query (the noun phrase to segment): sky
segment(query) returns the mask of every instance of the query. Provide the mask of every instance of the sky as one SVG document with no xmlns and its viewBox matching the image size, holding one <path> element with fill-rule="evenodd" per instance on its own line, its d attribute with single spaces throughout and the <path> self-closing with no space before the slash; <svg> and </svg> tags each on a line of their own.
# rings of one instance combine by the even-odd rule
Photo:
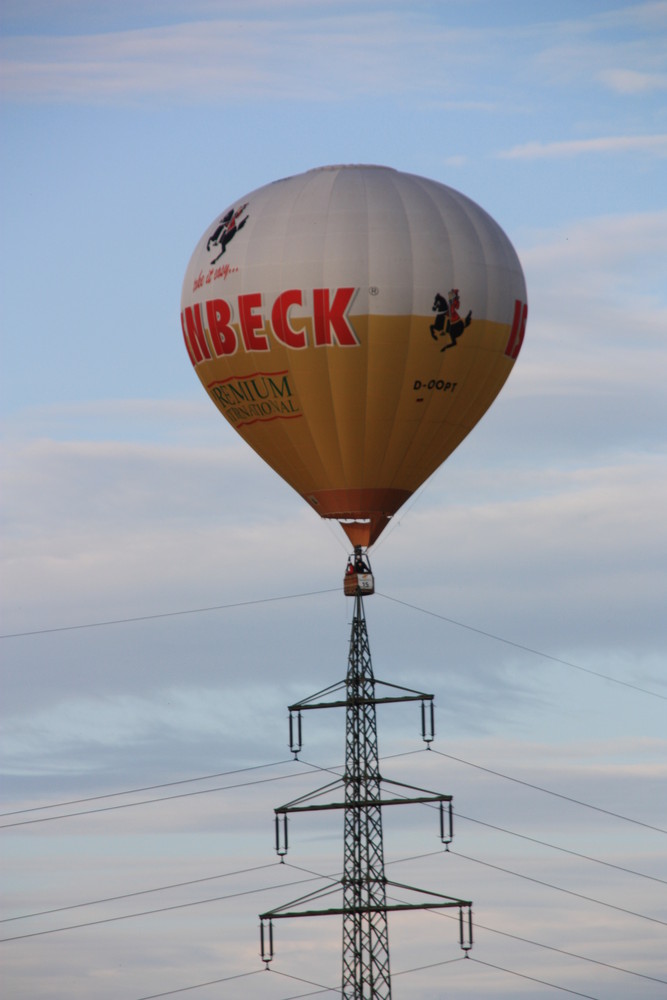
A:
<svg viewBox="0 0 667 1000">
<path fill-rule="evenodd" d="M 270 972 L 259 961 L 258 914 L 326 884 L 342 866 L 342 817 L 293 817 L 286 865 L 274 857 L 273 809 L 327 782 L 344 761 L 344 718 L 337 712 L 309 713 L 299 762 L 287 751 L 287 705 L 345 677 L 352 609 L 341 588 L 348 544 L 246 447 L 210 404 L 187 359 L 178 322 L 182 280 L 194 246 L 222 209 L 264 183 L 329 163 L 378 163 L 438 180 L 471 196 L 499 222 L 516 247 L 526 276 L 530 313 L 523 350 L 503 391 L 481 423 L 397 516 L 372 551 L 377 593 L 365 602 L 375 677 L 436 694 L 436 741 L 425 751 L 414 706 L 383 706 L 378 713 L 383 776 L 454 795 L 455 841 L 444 853 L 435 816 L 425 805 L 385 811 L 387 877 L 474 902 L 475 946 L 468 961 L 460 956 L 457 927 L 440 914 L 405 914 L 389 918 L 394 999 L 545 1000 L 569 995 L 615 1000 L 663 998 L 667 979 L 666 753 L 667 359 L 667 3 L 602 0 L 279 0 L 139 0 L 105 5 L 85 0 L 5 0 L 0 16 L 1 52 L 2 606 L 2 982 L 9 1000 L 140 1000 L 160 996 L 263 1000 L 334 994 L 340 982 L 340 918 L 279 922 Z"/>
</svg>

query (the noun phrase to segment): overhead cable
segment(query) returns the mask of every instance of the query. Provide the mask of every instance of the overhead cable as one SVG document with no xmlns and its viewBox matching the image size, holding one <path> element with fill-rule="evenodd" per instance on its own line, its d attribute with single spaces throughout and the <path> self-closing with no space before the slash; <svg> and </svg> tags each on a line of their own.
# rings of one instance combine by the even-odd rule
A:
<svg viewBox="0 0 667 1000">
<path fill-rule="evenodd" d="M 506 932 L 481 924 L 475 919 L 475 927 L 502 936 L 536 947 L 562 954 L 568 957 L 604 967 L 620 973 L 662 984 L 667 985 L 667 980 L 617 966 L 585 956 Z M 443 854 L 443 849 L 440 850 L 410 857 L 397 859 L 387 862 L 387 866 Z M 458 920 L 458 916 L 439 910 L 430 910 L 428 915 L 453 920 Z M 310 869 L 287 862 L 283 862 L 290 868 L 313 875 L 319 874 Z M 324 878 L 340 878 L 340 874 L 336 876 L 320 876 Z M 544 883 L 551 888 L 558 889 L 559 887 Z M 404 902 L 404 900 L 393 897 L 397 902 Z M 448 853 L 455 854 L 451 849 Z M 439 965 L 448 963 L 435 963 Z"/>
<path fill-rule="evenodd" d="M 280 781 L 311 773 L 310 771 L 298 771 L 282 775 L 210 788 L 201 789 L 132 802 L 129 802 L 60 814 L 52 816 L 46 816 L 0 824 L 0 829 L 6 829 L 45 822 L 113 811 L 155 803 L 159 803 L 223 791 L 248 787 L 255 785 Z"/>
<path fill-rule="evenodd" d="M 533 982 L 567 993 L 571 995 L 583 998 L 586 1000 L 600 1000 L 600 999 L 584 993 L 550 982 L 512 970 L 480 960 L 474 957 L 470 956 L 470 960 L 475 963 L 490 968 Z"/>
<path fill-rule="evenodd" d="M 86 922 L 79 924 L 1 939 L 6 942 L 32 937 L 41 936 L 61 931 L 77 929 L 128 919 L 135 917 L 155 914 L 198 905 L 210 902 L 217 902 L 272 890 L 272 889 L 298 885 L 315 880 L 326 880 L 334 882 L 338 881 L 341 873 L 329 874 L 322 874 L 301 866 L 295 865 L 289 862 L 284 862 L 284 866 L 311 876 L 305 879 L 299 879 L 281 883 L 277 886 L 270 886 L 208 899 L 173 905 L 133 914 L 129 914 Z M 559 953 L 572 958 L 608 968 L 614 971 L 666 985 L 667 981 L 646 974 L 630 970 L 562 949 L 490 927 L 476 922 L 478 928 L 536 947 Z M 226 979 L 197 985 L 141 998 L 139 1000 L 152 1000 L 156 997 L 168 996 L 173 993 L 182 992 L 217 983 L 227 981 Z M 439 850 L 422 855 L 416 855 L 393 860 L 387 863 L 391 865 L 444 853 Z M 275 862 L 270 865 L 259 866 L 255 869 L 248 869 L 238 872 L 226 873 L 230 876 L 270 867 L 276 867 L 280 862 Z M 594 903 L 615 909 L 621 909 L 615 906 L 587 897 L 580 897 Z M 497 869 L 503 872 L 533 881 L 539 881 L 505 869 Z M 544 886 L 568 893 L 570 891 L 541 881 Z M 423 966 L 418 969 L 410 969 L 393 975 L 401 975 L 427 968 L 432 966 Z M 454 919 L 451 915 L 435 911 L 432 915 Z M 479 859 L 468 858 L 464 855 L 457 855 L 457 852 L 450 851 L 451 854 L 459 856 L 467 860 L 475 861 Z M 193 883 L 179 883 L 178 887 L 194 883 L 202 880 L 193 880 Z M 450 963 L 448 962 L 434 963 L 434 967 Z M 126 898 L 124 897 L 113 897 L 113 899 Z M 622 911 L 630 914 L 634 911 Z M 644 915 L 632 913 L 638 917 Z M 28 916 L 35 916 L 43 914 L 32 914 Z M 141 893 L 127 894 L 128 895 L 137 895 Z M 98 902 L 105 902 L 108 900 L 101 900 Z M 576 893 L 570 893 L 574 895 L 581 895 Z M 644 917 L 649 920 L 654 918 Z M 163 888 L 174 888 L 171 886 Z M 298 980 L 308 982 L 308 980 Z M 326 992 L 329 988 L 324 988 Z M 488 863 L 478 862 L 482 864 Z M 145 890 L 149 892 L 153 890 Z M 269 971 L 277 971 L 273 969 Z"/>
<path fill-rule="evenodd" d="M 496 929 L 480 923 L 476 919 L 474 928 L 512 939 L 529 945 L 561 954 L 567 957 L 593 964 L 621 973 L 661 984 L 667 985 L 667 979 L 663 979 L 620 967 L 604 961 L 586 956 L 540 942 L 534 941 L 518 935 Z M 450 916 L 434 909 L 431 913 L 436 916 Z"/>
<path fill-rule="evenodd" d="M 667 927 L 667 921 L 615 905 L 539 879 L 510 870 L 492 863 L 483 861 L 450 849 L 449 853 L 463 859 L 534 883 L 581 899 L 616 911 Z"/>
<path fill-rule="evenodd" d="M 266 971 L 262 968 L 252 971 L 233 975 L 186 987 L 171 990 L 139 998 L 139 1000 L 157 1000 L 161 998 L 202 988 L 213 985 L 216 985 L 231 981 L 249 977 Z"/>
<path fill-rule="evenodd" d="M 246 874 L 275 867 L 281 863 L 275 861 L 270 863 L 219 874 L 147 889 L 137 890 L 108 897 L 71 904 L 40 911 L 1 918 L 0 923 L 4 923 L 50 915 L 84 907 L 100 905 L 158 892 L 187 887 L 225 878 Z"/>
<path fill-rule="evenodd" d="M 495 634 L 467 624 L 435 612 L 417 606 L 402 600 L 381 593 L 376 590 L 376 594 L 384 599 L 446 622 L 455 626 L 475 633 L 537 656 L 572 668 L 596 677 L 631 689 L 647 695 L 667 701 L 667 696 L 660 693 L 580 665 Z"/>
<path fill-rule="evenodd" d="M 20 632 L 0 634 L 0 639 L 18 638 L 154 620 L 226 610 L 287 600 L 291 600 L 337 592 L 339 588 L 328 589 L 199 608 L 181 610 L 71 625 L 29 630 Z M 385 599 L 456 626 L 540 657 L 580 671 L 607 681 L 632 689 L 641 693 L 667 701 L 667 696 L 660 693 L 569 661 L 438 613 L 425 609 L 389 595 L 376 591 L 377 595 Z"/>
<path fill-rule="evenodd" d="M 596 863 L 631 875 L 667 885 L 667 880 L 632 869 L 588 855 L 523 834 L 480 820 L 472 818 L 454 810 L 454 814 L 457 818 L 518 838 L 537 844 L 544 847 L 579 858 L 583 860 Z"/>
<path fill-rule="evenodd" d="M 102 627 L 204 613 L 232 609 L 287 600 L 291 600 L 320 595 L 334 592 L 338 592 L 339 588 L 330 588 L 324 590 L 252 600 L 221 605 L 153 614 L 64 626 L 45 628 L 13 633 L 0 634 L 0 639 L 7 639 Z"/>
<path fill-rule="evenodd" d="M 0 938 L 0 943 L 7 943 L 13 941 L 44 936 L 56 933 L 117 922 L 125 920 L 178 910 L 215 902 L 219 902 L 282 888 L 323 879 L 328 876 L 317 876 L 286 883 L 282 883 L 272 886 L 267 886 L 211 898 L 164 906 L 141 912 L 120 915 L 88 921 L 77 924 L 31 932 L 4 938 Z"/>
<path fill-rule="evenodd" d="M 225 777 L 230 775 L 278 766 L 294 762 L 292 757 L 284 760 L 240 768 L 189 778 L 176 780 L 140 787 L 69 800 L 0 813 L 0 818 L 57 808 L 63 808 L 67 806 L 145 792 L 185 784 Z"/>
<path fill-rule="evenodd" d="M 667 830 L 637 819 L 588 803 L 529 782 L 522 779 L 516 778 L 438 750 L 431 747 L 430 751 L 438 755 L 458 762 L 485 772 L 558 798 L 612 817 L 630 823 L 667 835 Z"/>
</svg>

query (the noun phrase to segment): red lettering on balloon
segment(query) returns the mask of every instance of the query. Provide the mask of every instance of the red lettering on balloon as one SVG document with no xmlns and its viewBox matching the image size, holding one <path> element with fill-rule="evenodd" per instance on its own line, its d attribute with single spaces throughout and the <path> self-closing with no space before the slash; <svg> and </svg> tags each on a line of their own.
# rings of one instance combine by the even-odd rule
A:
<svg viewBox="0 0 667 1000">
<path fill-rule="evenodd" d="M 505 349 L 505 355 L 512 359 L 516 359 L 520 351 L 524 339 L 527 317 L 527 304 L 523 303 L 517 299 L 514 305 L 514 312 L 510 336 Z"/>
<path fill-rule="evenodd" d="M 233 354 L 237 348 L 237 334 L 230 324 L 232 316 L 231 309 L 226 300 L 220 299 L 206 301 L 206 312 L 213 350 L 217 356 Z"/>
<path fill-rule="evenodd" d="M 303 296 L 301 290 L 289 290 L 281 293 L 276 300 L 273 307 L 271 318 L 273 331 L 277 339 L 288 347 L 296 349 L 301 349 L 307 347 L 307 336 L 305 330 L 298 331 L 294 330 L 289 321 L 289 309 L 295 305 L 301 306 L 303 302 Z"/>
<path fill-rule="evenodd" d="M 188 336 L 186 330 L 184 318 L 184 311 L 181 314 L 181 323 L 183 335 L 185 346 L 191 362 L 194 367 L 197 362 L 192 350 Z"/>
<path fill-rule="evenodd" d="M 264 334 L 258 335 L 256 331 L 264 327 L 264 321 L 262 315 L 254 310 L 261 310 L 261 293 L 252 293 L 239 296 L 238 301 L 241 329 L 246 351 L 269 351 L 268 337 Z"/>
<path fill-rule="evenodd" d="M 204 334 L 199 304 L 192 306 L 186 307 L 182 316 L 182 328 L 187 349 L 193 365 L 197 364 L 206 359 L 211 359 L 211 353 Z"/>
<path fill-rule="evenodd" d="M 268 352 L 271 348 L 269 333 L 270 329 L 277 341 L 290 349 L 302 350 L 309 346 L 308 328 L 312 325 L 314 346 L 359 346 L 359 340 L 347 314 L 356 290 L 352 288 L 328 289 L 319 288 L 312 291 L 312 318 L 302 314 L 291 319 L 290 313 L 294 306 L 303 308 L 307 293 L 299 289 L 288 289 L 278 294 L 272 305 L 270 325 L 262 309 L 264 299 L 259 292 L 241 294 L 235 302 L 221 298 L 210 299 L 184 308 L 181 319 L 184 341 L 192 364 L 196 366 L 204 361 L 234 354 L 242 343 L 246 352 Z M 231 322 L 235 312 L 238 316 L 238 325 Z"/>
<path fill-rule="evenodd" d="M 313 289 L 314 339 L 316 346 L 331 346 L 334 336 L 340 346 L 358 346 L 359 342 L 346 314 L 355 292 L 355 288 L 340 288 L 335 291 L 333 301 L 330 303 L 330 289 Z"/>
</svg>

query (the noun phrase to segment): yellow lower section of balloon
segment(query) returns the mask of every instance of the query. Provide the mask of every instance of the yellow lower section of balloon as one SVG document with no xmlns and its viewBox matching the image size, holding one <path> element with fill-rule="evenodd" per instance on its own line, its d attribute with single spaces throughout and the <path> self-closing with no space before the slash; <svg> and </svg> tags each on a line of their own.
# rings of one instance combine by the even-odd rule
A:
<svg viewBox="0 0 667 1000">
<path fill-rule="evenodd" d="M 516 303 L 514 324 L 493 322 L 474 317 L 453 344 L 447 334 L 432 329 L 434 316 L 359 316 L 350 318 L 358 344 L 313 346 L 310 316 L 298 320 L 308 346 L 296 351 L 274 338 L 268 318 L 262 331 L 271 347 L 266 351 L 215 356 L 209 330 L 203 329 L 211 356 L 195 363 L 197 374 L 213 401 L 244 440 L 322 516 L 339 520 L 354 545 L 371 545 L 398 509 L 462 441 L 487 410 L 507 379 L 518 351 L 516 317 L 523 304 Z M 241 343 L 241 332 L 237 324 L 231 324 Z"/>
</svg>

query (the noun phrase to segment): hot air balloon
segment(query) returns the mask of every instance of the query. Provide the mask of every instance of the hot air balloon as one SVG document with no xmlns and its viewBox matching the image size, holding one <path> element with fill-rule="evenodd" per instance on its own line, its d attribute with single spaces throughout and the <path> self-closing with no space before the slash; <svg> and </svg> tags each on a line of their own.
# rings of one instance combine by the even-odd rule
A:
<svg viewBox="0 0 667 1000">
<path fill-rule="evenodd" d="M 232 203 L 204 232 L 190 261 L 183 284 L 181 315 L 184 340 L 192 365 L 213 402 L 245 441 L 324 518 L 338 520 L 358 553 L 373 544 L 394 514 L 457 447 L 489 408 L 511 371 L 523 341 L 527 311 L 525 283 L 519 260 L 508 238 L 488 214 L 466 196 L 438 182 L 379 166 L 350 165 L 319 168 L 263 186 Z"/>
</svg>

